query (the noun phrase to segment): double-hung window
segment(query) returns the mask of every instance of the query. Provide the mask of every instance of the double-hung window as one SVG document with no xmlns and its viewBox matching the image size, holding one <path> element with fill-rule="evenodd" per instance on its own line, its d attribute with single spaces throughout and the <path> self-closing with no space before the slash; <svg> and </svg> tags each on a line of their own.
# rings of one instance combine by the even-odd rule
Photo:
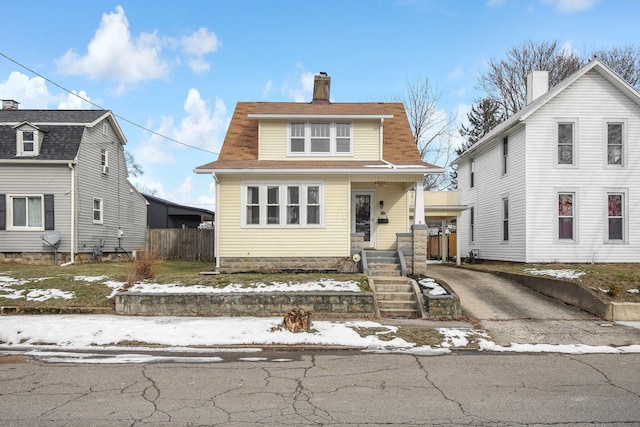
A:
<svg viewBox="0 0 640 427">
<path fill-rule="evenodd" d="M 339 156 L 351 155 L 353 150 L 353 141 L 352 137 L 353 131 L 351 122 L 337 122 L 328 121 L 324 122 L 289 122 L 289 136 L 288 153 L 291 155 L 316 155 Z"/>
<path fill-rule="evenodd" d="M 103 224 L 103 199 L 99 198 L 94 198 L 93 201 L 93 223 L 98 224 Z"/>
<path fill-rule="evenodd" d="M 323 225 L 323 185 L 319 183 L 293 182 L 267 182 L 265 183 L 251 183 L 243 184 L 243 209 L 245 213 L 242 219 L 242 225 L 248 227 L 317 227 Z"/>
<path fill-rule="evenodd" d="M 503 139 L 502 150 L 502 173 L 503 175 L 507 174 L 507 170 L 508 150 L 508 138 L 506 135 Z"/>
<path fill-rule="evenodd" d="M 566 192 L 568 193 L 561 192 L 563 193 L 558 193 L 558 240 L 574 240 L 574 233 L 575 225 L 574 220 L 575 214 L 574 205 L 575 193 Z"/>
<path fill-rule="evenodd" d="M 27 196 L 17 195 L 9 195 L 10 211 L 9 229 L 16 230 L 44 230 L 44 204 L 42 195 L 31 195 Z"/>
<path fill-rule="evenodd" d="M 503 234 L 503 241 L 508 241 L 509 239 L 509 202 L 507 197 L 502 198 L 503 214 L 502 222 Z"/>
<path fill-rule="evenodd" d="M 23 153 L 27 154 L 28 153 L 33 153 L 35 150 L 35 132 L 33 131 L 22 131 L 22 149 Z"/>
<path fill-rule="evenodd" d="M 476 160 L 472 159 L 470 161 L 470 187 L 473 188 L 475 183 L 474 181 L 475 175 L 475 161 Z"/>
<path fill-rule="evenodd" d="M 107 149 L 103 148 L 102 150 L 101 148 L 101 173 L 106 175 L 109 174 L 109 158 L 108 154 L 109 154 Z"/>
<path fill-rule="evenodd" d="M 624 166 L 624 127 L 622 122 L 606 122 L 607 142 L 607 165 L 614 166 Z"/>
<path fill-rule="evenodd" d="M 621 242 L 625 240 L 625 218 L 624 193 L 607 193 L 607 240 L 613 242 Z"/>
<path fill-rule="evenodd" d="M 575 122 L 557 122 L 557 165 L 575 165 Z"/>
<path fill-rule="evenodd" d="M 470 223 L 469 238 L 470 242 L 474 242 L 475 222 L 475 209 L 474 207 L 470 207 Z"/>
</svg>

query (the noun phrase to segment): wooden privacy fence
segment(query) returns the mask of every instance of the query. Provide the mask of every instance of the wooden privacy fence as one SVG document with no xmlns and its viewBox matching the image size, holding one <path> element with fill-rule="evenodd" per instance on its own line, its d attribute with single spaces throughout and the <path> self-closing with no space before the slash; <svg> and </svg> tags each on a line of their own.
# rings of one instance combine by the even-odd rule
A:
<svg viewBox="0 0 640 427">
<path fill-rule="evenodd" d="M 162 259 L 197 261 L 214 261 L 214 243 L 215 229 L 204 229 L 188 228 L 186 229 L 149 229 L 147 236 L 147 251 Z"/>
<path fill-rule="evenodd" d="M 429 244 L 427 250 L 427 255 L 428 259 L 442 259 L 442 253 L 441 242 L 442 234 L 438 235 L 434 235 L 429 237 Z M 456 256 L 457 252 L 457 235 L 456 233 L 446 234 L 447 240 L 447 247 L 448 251 L 447 257 L 452 258 Z"/>
</svg>

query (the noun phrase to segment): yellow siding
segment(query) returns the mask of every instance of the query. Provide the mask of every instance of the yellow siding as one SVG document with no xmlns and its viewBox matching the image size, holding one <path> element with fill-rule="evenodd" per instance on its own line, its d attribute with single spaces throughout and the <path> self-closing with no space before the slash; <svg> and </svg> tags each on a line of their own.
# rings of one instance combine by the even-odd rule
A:
<svg viewBox="0 0 640 427">
<path fill-rule="evenodd" d="M 259 126 L 259 160 L 283 160 L 300 161 L 301 159 L 324 160 L 352 160 L 356 161 L 375 160 L 379 160 L 379 142 L 380 132 L 379 121 L 355 121 L 353 124 L 353 139 L 354 145 L 353 156 L 309 156 L 305 157 L 297 156 L 291 156 L 287 157 L 287 149 L 288 121 L 280 120 L 261 120 Z"/>
<path fill-rule="evenodd" d="M 409 229 L 409 216 L 407 210 L 407 192 L 403 191 L 404 183 L 389 183 L 384 187 L 375 188 L 371 183 L 353 183 L 353 191 L 373 191 L 375 194 L 374 199 L 375 218 L 378 218 L 380 211 L 379 201 L 384 201 L 384 209 L 389 221 L 387 224 L 374 224 L 376 235 L 376 249 L 383 250 L 396 249 L 396 233 L 407 233 Z"/>
<path fill-rule="evenodd" d="M 350 188 L 347 176 L 252 176 L 250 180 L 320 181 L 324 183 L 324 227 L 312 229 L 300 228 L 241 228 L 241 214 L 243 210 L 240 191 L 243 177 L 237 176 L 218 176 L 221 182 L 220 193 L 220 213 L 216 220 L 219 231 L 220 257 L 289 257 L 322 256 L 349 256 L 350 250 Z"/>
</svg>

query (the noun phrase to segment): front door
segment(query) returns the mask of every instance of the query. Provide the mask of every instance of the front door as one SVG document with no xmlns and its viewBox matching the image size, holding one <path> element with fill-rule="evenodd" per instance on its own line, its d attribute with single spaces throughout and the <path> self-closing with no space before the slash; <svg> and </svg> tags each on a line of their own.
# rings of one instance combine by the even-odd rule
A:
<svg viewBox="0 0 640 427">
<path fill-rule="evenodd" d="M 375 248 L 375 224 L 374 220 L 375 216 L 375 212 L 374 199 L 375 193 L 363 191 L 364 192 L 354 192 L 352 195 L 352 229 L 355 232 L 359 232 L 364 233 L 364 248 Z"/>
</svg>

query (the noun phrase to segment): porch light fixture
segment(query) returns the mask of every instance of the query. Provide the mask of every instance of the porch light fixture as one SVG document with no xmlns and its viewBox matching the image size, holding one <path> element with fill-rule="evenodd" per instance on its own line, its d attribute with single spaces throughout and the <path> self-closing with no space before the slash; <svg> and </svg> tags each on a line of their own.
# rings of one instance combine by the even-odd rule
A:
<svg viewBox="0 0 640 427">
<path fill-rule="evenodd" d="M 382 199 L 379 203 L 380 207 L 380 211 L 377 222 L 380 223 L 387 223 L 389 222 L 385 211 L 384 210 L 384 202 Z"/>
<path fill-rule="evenodd" d="M 385 187 L 387 186 L 387 182 L 377 181 L 379 182 L 374 182 L 374 187 L 377 188 Z"/>
</svg>

